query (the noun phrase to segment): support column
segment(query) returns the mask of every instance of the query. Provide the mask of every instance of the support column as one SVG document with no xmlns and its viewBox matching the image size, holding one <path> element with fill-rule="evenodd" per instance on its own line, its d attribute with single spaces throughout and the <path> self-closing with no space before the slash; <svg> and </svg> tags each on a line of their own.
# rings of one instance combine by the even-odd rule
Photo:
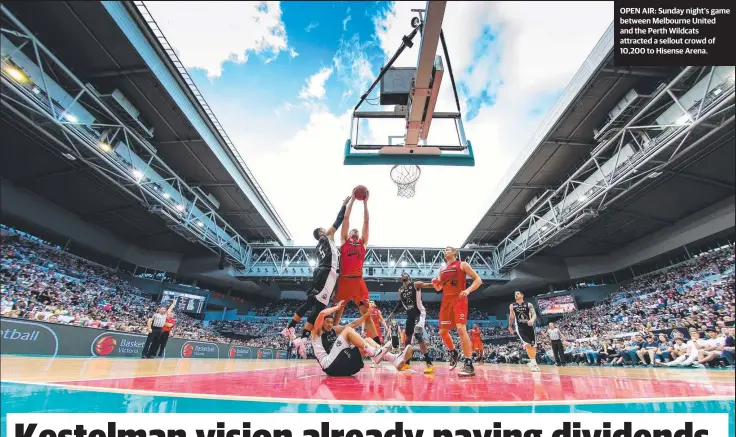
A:
<svg viewBox="0 0 736 437">
<path fill-rule="evenodd" d="M 634 278 L 636 277 L 636 275 L 634 271 L 632 266 L 629 266 L 631 272 Z"/>
<path fill-rule="evenodd" d="M 689 259 L 692 259 L 692 256 L 689 251 L 687 247 L 686 246 L 685 244 L 683 247 L 684 248 L 687 255 Z"/>
<path fill-rule="evenodd" d="M 223 307 L 223 310 L 221 320 L 225 321 L 225 316 L 227 311 L 227 307 Z"/>
</svg>

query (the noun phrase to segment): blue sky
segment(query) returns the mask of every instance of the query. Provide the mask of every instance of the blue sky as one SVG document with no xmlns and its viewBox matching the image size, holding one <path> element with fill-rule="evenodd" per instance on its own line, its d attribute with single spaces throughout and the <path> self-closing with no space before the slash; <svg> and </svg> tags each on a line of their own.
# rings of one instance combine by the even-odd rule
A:
<svg viewBox="0 0 736 437">
<path fill-rule="evenodd" d="M 229 2 L 145 2 L 151 12 L 260 183 L 294 235 L 296 244 L 312 244 L 311 229 L 328 225 L 353 186 L 364 183 L 371 191 L 371 243 L 390 246 L 459 246 L 492 203 L 521 150 L 543 116 L 550 109 L 613 19 L 613 2 L 449 2 L 443 24 L 459 91 L 466 132 L 476 151 L 475 168 L 424 167 L 414 199 L 399 198 L 389 176 L 390 167 L 343 167 L 343 145 L 349 134 L 350 111 L 411 28 L 412 8 L 424 8 L 425 2 L 275 2 L 259 3 Z M 463 211 L 423 214 L 439 198 L 450 194 L 466 207 Z M 437 111 L 456 109 L 449 81 L 443 81 Z M 404 133 L 394 125 L 370 125 L 371 134 L 379 138 Z M 395 66 L 416 66 L 418 43 L 400 57 Z M 361 219 L 362 206 L 354 209 L 355 221 Z M 443 126 L 432 127 L 434 134 L 443 135 Z M 559 19 L 572 24 L 560 28 Z"/>
</svg>

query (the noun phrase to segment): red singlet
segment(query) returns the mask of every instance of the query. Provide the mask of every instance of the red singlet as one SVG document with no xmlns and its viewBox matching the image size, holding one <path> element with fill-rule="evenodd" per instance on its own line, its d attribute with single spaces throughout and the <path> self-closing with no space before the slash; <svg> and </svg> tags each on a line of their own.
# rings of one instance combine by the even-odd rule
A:
<svg viewBox="0 0 736 437">
<path fill-rule="evenodd" d="M 443 297 L 456 296 L 466 289 L 466 273 L 461 269 L 461 261 L 457 260 L 440 269 L 440 273 L 439 278 L 440 282 L 443 286 L 442 291 Z"/>
<path fill-rule="evenodd" d="M 340 261 L 340 276 L 346 276 L 363 277 L 363 266 L 366 254 L 366 248 L 364 247 L 362 239 L 356 240 L 349 239 L 341 246 Z"/>
</svg>

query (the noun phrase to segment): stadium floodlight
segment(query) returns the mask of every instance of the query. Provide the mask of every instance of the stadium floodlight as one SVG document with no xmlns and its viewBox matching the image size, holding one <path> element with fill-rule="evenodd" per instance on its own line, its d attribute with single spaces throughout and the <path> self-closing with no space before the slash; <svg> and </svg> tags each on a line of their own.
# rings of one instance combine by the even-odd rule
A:
<svg viewBox="0 0 736 437">
<path fill-rule="evenodd" d="M 184 205 L 180 204 L 179 203 L 176 207 L 176 209 L 180 212 L 184 212 L 185 210 L 185 209 Z"/>
<path fill-rule="evenodd" d="M 70 113 L 66 112 L 63 117 L 68 121 L 71 123 L 78 123 L 79 119 L 74 115 Z"/>
<path fill-rule="evenodd" d="M 688 114 L 684 114 L 678 118 L 675 122 L 675 124 L 680 125 L 685 125 L 688 123 L 689 119 Z"/>
<path fill-rule="evenodd" d="M 402 260 L 401 265 L 402 267 L 406 267 L 407 263 L 406 260 Z"/>
<path fill-rule="evenodd" d="M 311 259 L 309 260 L 309 264 L 311 267 L 315 267 L 316 263 L 315 260 Z"/>
<path fill-rule="evenodd" d="M 201 221 L 197 221 L 196 223 L 200 228 L 204 227 L 204 223 Z"/>
<path fill-rule="evenodd" d="M 585 202 L 583 201 L 587 200 L 587 196 L 585 195 L 583 195 L 578 198 L 579 203 L 580 202 Z"/>
<path fill-rule="evenodd" d="M 24 73 L 23 71 L 18 68 L 9 65 L 4 68 L 4 69 L 8 75 L 16 81 L 21 83 L 25 82 L 29 79 L 28 78 Z"/>
<path fill-rule="evenodd" d="M 171 197 L 170 194 L 166 193 L 163 193 L 163 197 L 166 199 L 169 199 Z"/>
<path fill-rule="evenodd" d="M 144 175 L 141 171 L 137 169 L 133 169 L 132 173 L 136 181 L 140 182 L 144 177 Z"/>
<path fill-rule="evenodd" d="M 111 152 L 113 149 L 111 145 L 103 141 L 102 140 L 99 144 L 99 148 L 105 152 Z"/>
<path fill-rule="evenodd" d="M 394 262 L 396 261 L 390 260 L 389 265 L 389 267 L 393 268 L 394 266 L 395 268 L 396 263 Z"/>
<path fill-rule="evenodd" d="M 40 88 L 39 88 L 35 86 L 32 88 L 32 92 L 37 95 L 39 95 L 41 92 Z"/>
</svg>

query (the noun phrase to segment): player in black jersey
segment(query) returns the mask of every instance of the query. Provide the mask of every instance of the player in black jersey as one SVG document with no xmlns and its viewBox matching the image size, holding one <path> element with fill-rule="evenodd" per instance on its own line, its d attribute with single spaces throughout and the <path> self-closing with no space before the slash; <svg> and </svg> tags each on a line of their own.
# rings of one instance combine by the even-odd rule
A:
<svg viewBox="0 0 736 437">
<path fill-rule="evenodd" d="M 340 301 L 334 307 L 322 310 L 316 319 L 311 334 L 311 339 L 315 357 L 325 373 L 329 376 L 352 376 L 363 368 L 363 362 L 361 350 L 377 364 L 384 360 L 391 361 L 396 368 L 400 368 L 412 353 L 412 347 L 408 347 L 400 354 L 390 354 L 387 349 L 376 344 L 373 340 L 368 338 L 364 339 L 354 330 L 370 316 L 370 311 L 366 311 L 359 319 L 345 326 L 335 326 L 333 313 L 344 307 L 345 301 Z"/>
<path fill-rule="evenodd" d="M 396 320 L 393 320 L 389 328 L 389 334 L 391 337 L 391 347 L 394 351 L 398 349 L 400 345 L 401 341 L 401 329 Z"/>
<path fill-rule="evenodd" d="M 532 371 L 536 372 L 540 371 L 536 361 L 536 335 L 534 326 L 537 316 L 532 304 L 524 301 L 524 293 L 520 291 L 516 291 L 514 295 L 516 301 L 510 305 L 509 326 L 509 332 L 513 335 L 515 326 L 517 333 L 525 348 L 530 361 L 529 366 Z"/>
<path fill-rule="evenodd" d="M 304 359 L 306 355 L 306 343 L 319 313 L 326 308 L 330 301 L 337 279 L 337 273 L 339 253 L 334 241 L 334 235 L 342 223 L 345 215 L 347 204 L 352 200 L 352 196 L 348 196 L 344 201 L 341 209 L 334 223 L 329 229 L 320 228 L 314 229 L 313 236 L 318 242 L 315 251 L 316 265 L 314 269 L 312 282 L 307 292 L 308 297 L 304 304 L 297 310 L 289 324 L 281 333 L 292 341 L 298 354 Z M 295 340 L 294 328 L 311 307 L 312 311 L 306 322 L 300 338 Z"/>
<path fill-rule="evenodd" d="M 424 337 L 426 318 L 426 312 L 421 299 L 421 282 L 416 282 L 412 285 L 410 275 L 404 271 L 401 276 L 402 285 L 398 291 L 399 302 L 391 314 L 394 314 L 403 306 L 407 313 L 407 319 L 405 329 L 405 342 L 404 347 L 410 345 L 414 338 L 418 344 L 426 362 L 426 368 L 424 372 L 428 374 L 434 372 L 434 367 L 430 355 L 429 349 Z M 400 370 L 408 370 L 410 367 L 411 356 L 405 364 Z"/>
</svg>

